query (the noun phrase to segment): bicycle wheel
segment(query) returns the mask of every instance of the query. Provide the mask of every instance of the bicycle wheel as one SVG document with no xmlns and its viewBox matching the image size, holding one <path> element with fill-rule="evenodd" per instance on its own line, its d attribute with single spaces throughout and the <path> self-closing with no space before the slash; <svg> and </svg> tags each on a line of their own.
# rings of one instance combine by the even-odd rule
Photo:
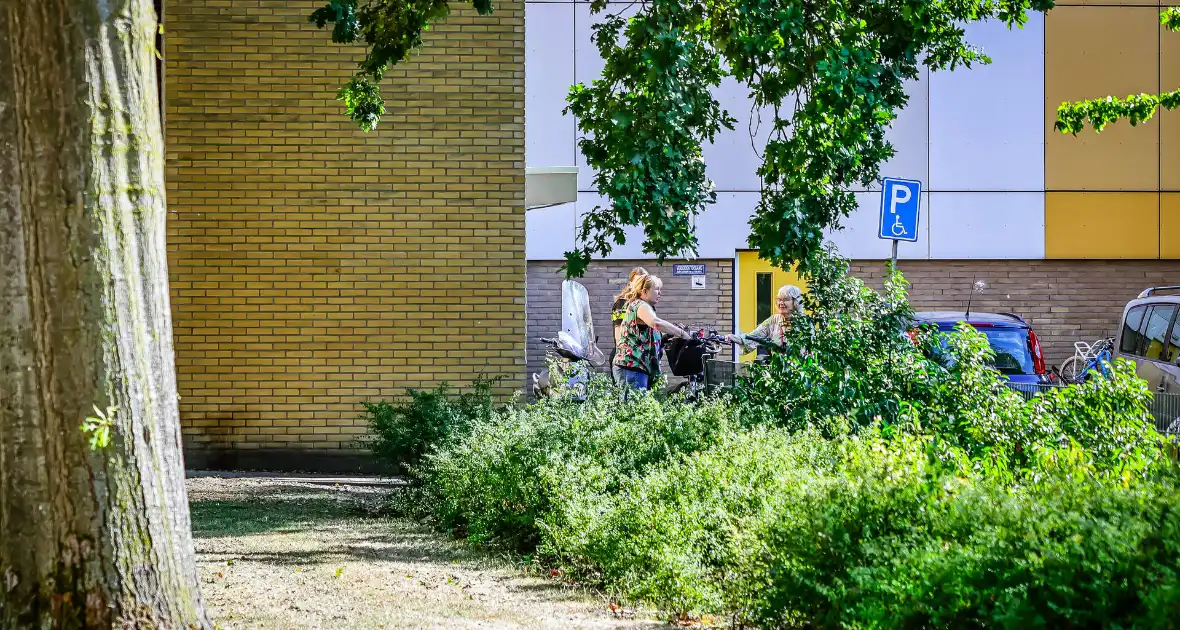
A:
<svg viewBox="0 0 1180 630">
<path fill-rule="evenodd" d="M 1085 372 L 1086 362 L 1076 355 L 1068 359 L 1061 365 L 1060 370 L 1061 378 L 1068 384 L 1076 384 L 1082 382 L 1085 376 Z"/>
</svg>

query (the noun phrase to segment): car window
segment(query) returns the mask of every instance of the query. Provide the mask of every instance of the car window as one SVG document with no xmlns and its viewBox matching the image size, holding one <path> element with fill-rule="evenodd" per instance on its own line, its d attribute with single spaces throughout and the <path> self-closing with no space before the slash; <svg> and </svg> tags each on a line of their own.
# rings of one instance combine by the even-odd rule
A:
<svg viewBox="0 0 1180 630">
<path fill-rule="evenodd" d="M 1151 307 L 1146 318 L 1146 324 L 1142 326 L 1144 350 L 1140 356 L 1154 360 L 1164 360 L 1168 329 L 1176 312 L 1176 305 L 1162 304 Z"/>
<path fill-rule="evenodd" d="M 1142 305 L 1134 307 L 1127 312 L 1124 322 L 1119 351 L 1125 354 L 1141 356 L 1145 350 L 1146 345 L 1143 341 L 1142 329 L 1148 306 Z"/>
<path fill-rule="evenodd" d="M 1166 351 L 1167 353 L 1165 360 L 1171 363 L 1176 363 L 1179 358 L 1180 360 L 1180 325 L 1174 325 L 1170 337 L 1169 343 Z"/>
<path fill-rule="evenodd" d="M 1030 374 L 1034 373 L 1032 356 L 1028 346 L 1027 330 L 1022 329 L 1004 328 L 981 328 L 988 340 L 995 354 L 992 364 L 995 368 L 1004 373 L 1023 374 Z"/>
<path fill-rule="evenodd" d="M 986 336 L 994 353 L 991 365 L 1002 373 L 1009 374 L 1034 374 L 1033 360 L 1028 344 L 1027 330 L 1012 328 L 994 328 L 982 327 L 977 329 Z M 940 333 L 939 338 L 941 347 L 946 350 L 948 331 Z"/>
</svg>

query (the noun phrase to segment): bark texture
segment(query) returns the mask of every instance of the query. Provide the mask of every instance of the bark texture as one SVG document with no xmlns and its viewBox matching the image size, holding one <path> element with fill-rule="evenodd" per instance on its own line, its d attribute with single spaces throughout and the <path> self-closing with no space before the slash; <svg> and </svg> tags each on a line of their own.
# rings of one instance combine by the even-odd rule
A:
<svg viewBox="0 0 1180 630">
<path fill-rule="evenodd" d="M 0 628 L 210 628 L 200 597 L 184 485 L 167 281 L 162 143 L 154 52 L 156 21 L 151 0 L 0 0 L 0 489 Z M 97 406 L 110 420 L 110 443 L 93 449 L 81 425 Z"/>
</svg>

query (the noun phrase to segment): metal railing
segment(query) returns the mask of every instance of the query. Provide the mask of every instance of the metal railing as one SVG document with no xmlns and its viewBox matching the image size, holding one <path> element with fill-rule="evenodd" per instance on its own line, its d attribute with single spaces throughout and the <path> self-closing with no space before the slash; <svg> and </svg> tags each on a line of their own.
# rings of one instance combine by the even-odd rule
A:
<svg viewBox="0 0 1180 630">
<path fill-rule="evenodd" d="M 1180 394 L 1170 393 L 1154 392 L 1152 401 L 1149 405 L 1149 411 L 1152 416 L 1155 428 L 1161 433 L 1167 435 L 1180 435 Z M 1022 395 L 1027 401 L 1051 391 L 1063 388 L 1070 385 L 1058 385 L 1015 383 L 1010 382 L 1005 384 L 1012 390 Z"/>
<path fill-rule="evenodd" d="M 1025 400 L 1029 400 L 1055 390 L 1067 387 L 1067 385 L 1049 384 L 1021 383 L 1014 383 L 1008 380 L 1005 384 L 1009 389 L 1021 395 Z"/>
<path fill-rule="evenodd" d="M 1150 410 L 1155 422 L 1156 429 L 1165 435 L 1174 436 L 1180 435 L 1180 394 L 1155 393 Z"/>
</svg>

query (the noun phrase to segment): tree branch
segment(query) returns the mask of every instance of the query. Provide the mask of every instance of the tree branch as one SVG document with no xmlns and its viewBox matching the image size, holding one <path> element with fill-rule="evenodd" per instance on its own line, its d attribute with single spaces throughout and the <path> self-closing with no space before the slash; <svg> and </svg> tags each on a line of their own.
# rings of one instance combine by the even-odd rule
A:
<svg viewBox="0 0 1180 630">
<path fill-rule="evenodd" d="M 1084 129 L 1087 123 L 1097 132 L 1101 132 L 1109 124 L 1125 119 L 1135 126 L 1149 121 L 1160 107 L 1170 110 L 1180 107 L 1180 89 L 1156 95 L 1149 94 L 1130 95 L 1122 99 L 1111 96 L 1097 99 L 1072 102 L 1065 101 L 1059 106 L 1054 127 L 1058 132 L 1075 135 Z M 1180 31 L 1180 7 L 1172 7 L 1163 11 L 1160 16 L 1160 23 L 1169 30 L 1175 32 Z"/>
<path fill-rule="evenodd" d="M 1180 89 L 1158 95 L 1150 94 L 1130 95 L 1123 99 L 1111 97 L 1075 102 L 1063 102 L 1058 109 L 1058 116 L 1054 126 L 1057 131 L 1075 135 L 1084 129 L 1087 123 L 1097 132 L 1101 132 L 1109 124 L 1125 119 L 1135 126 L 1149 121 L 1160 107 L 1170 110 L 1180 107 Z"/>
</svg>

